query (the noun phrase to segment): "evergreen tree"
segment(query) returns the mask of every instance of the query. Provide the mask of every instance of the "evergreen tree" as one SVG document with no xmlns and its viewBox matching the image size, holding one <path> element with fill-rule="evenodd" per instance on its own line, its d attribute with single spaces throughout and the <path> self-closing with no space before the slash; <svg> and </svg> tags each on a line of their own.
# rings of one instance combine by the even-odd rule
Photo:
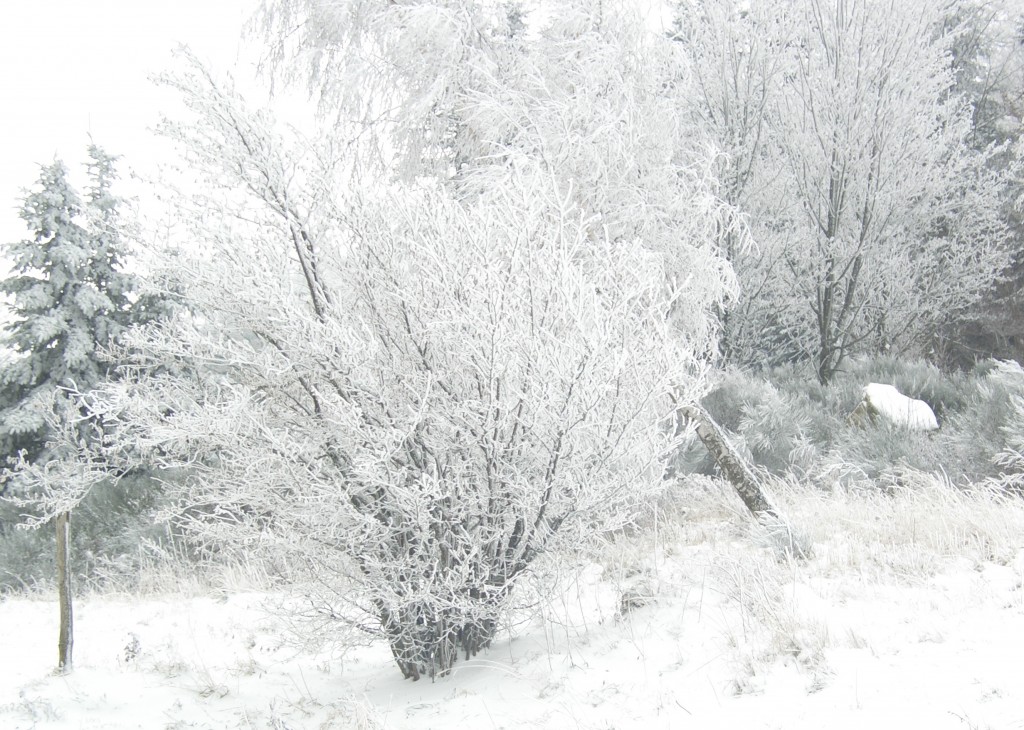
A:
<svg viewBox="0 0 1024 730">
<path fill-rule="evenodd" d="M 31 463 L 45 454 L 48 431 L 45 417 L 54 407 L 54 394 L 62 388 L 73 388 L 83 392 L 107 377 L 111 364 L 99 357 L 100 349 L 113 341 L 132 320 L 135 278 L 122 270 L 125 245 L 118 198 L 113 195 L 116 159 L 93 144 L 89 147 L 89 185 L 84 202 L 69 183 L 67 167 L 59 159 L 43 168 L 36 189 L 27 195 L 20 213 L 32 236 L 5 249 L 13 274 L 0 284 L 0 288 L 9 298 L 10 320 L 5 329 L 7 347 L 13 351 L 0 366 L 0 448 L 7 461 L 2 486 L 6 488 L 13 462 L 21 453 Z"/>
<path fill-rule="evenodd" d="M 13 273 L 0 287 L 11 299 L 9 305 L 13 316 L 6 328 L 6 343 L 13 353 L 0 367 L 0 445 L 6 458 L 0 490 L 4 491 L 23 465 L 48 470 L 52 464 L 78 460 L 77 451 L 103 431 L 91 423 L 77 394 L 88 392 L 108 377 L 114 364 L 101 356 L 102 349 L 116 340 L 133 318 L 135 278 L 122 270 L 125 244 L 119 210 L 120 202 L 111 191 L 116 178 L 114 157 L 90 144 L 88 170 L 90 182 L 84 202 L 70 185 L 66 166 L 58 160 L 43 169 L 37 189 L 26 196 L 21 214 L 33 236 L 7 248 Z M 59 670 L 69 671 L 72 663 L 73 627 L 70 552 L 70 504 L 65 502 L 55 515 L 57 584 L 60 603 Z M 106 478 L 106 465 L 89 462 L 83 465 L 92 478 L 81 480 L 85 486 Z"/>
</svg>

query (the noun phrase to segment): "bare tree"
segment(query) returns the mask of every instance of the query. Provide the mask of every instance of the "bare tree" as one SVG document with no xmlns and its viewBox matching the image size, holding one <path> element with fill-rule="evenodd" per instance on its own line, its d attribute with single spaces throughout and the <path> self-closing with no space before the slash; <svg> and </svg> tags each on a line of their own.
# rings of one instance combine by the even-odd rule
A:
<svg viewBox="0 0 1024 730">
<path fill-rule="evenodd" d="M 948 54 L 952 36 L 942 33 L 942 8 L 928 3 L 879 0 L 804 0 L 779 4 L 774 10 L 790 16 L 788 41 L 769 45 L 783 71 L 771 76 L 770 139 L 760 160 L 759 186 L 745 204 L 757 245 L 733 258 L 745 293 L 736 315 L 744 320 L 739 329 L 769 337 L 768 345 L 814 361 L 819 380 L 827 382 L 851 351 L 920 351 L 938 324 L 978 300 L 994 283 L 1009 262 L 1006 231 L 998 212 L 1005 175 L 986 166 L 994 151 L 979 152 L 970 145 L 971 109 L 954 90 Z M 769 11 L 747 21 L 748 43 L 724 48 L 715 63 L 702 66 L 718 88 L 735 89 L 735 70 L 758 38 L 774 37 Z M 713 127 L 725 150 L 739 161 L 751 158 L 725 123 Z M 739 337 L 748 360 L 765 357 L 754 337 Z M 756 102 L 768 93 L 756 85 L 742 94 Z"/>
<path fill-rule="evenodd" d="M 124 377 L 89 400 L 94 421 L 109 424 L 104 462 L 139 458 L 175 474 L 179 521 L 213 551 L 236 551 L 271 562 L 315 593 L 319 616 L 386 638 L 404 676 L 415 679 L 449 672 L 458 652 L 473 655 L 492 641 L 517 581 L 546 554 L 578 550 L 601 531 L 624 524 L 662 484 L 663 456 L 673 447 L 673 399 L 692 404 L 702 393 L 715 330 L 707 321 L 713 303 L 726 295 L 731 281 L 702 238 L 667 249 L 646 219 L 625 228 L 614 207 L 599 208 L 608 190 L 582 190 L 574 176 L 520 146 L 508 149 L 500 171 L 485 171 L 457 186 L 444 176 L 386 179 L 351 161 L 366 139 L 345 140 L 338 126 L 310 141 L 294 133 L 281 135 L 267 114 L 249 112 L 237 96 L 191 59 L 184 72 L 165 80 L 180 90 L 195 120 L 164 127 L 207 184 L 176 199 L 176 211 L 200 250 L 171 259 L 163 276 L 190 305 L 174 319 L 135 330 L 126 342 Z M 714 229 L 714 198 L 698 176 L 669 177 L 678 193 L 692 185 L 689 230 Z M 509 117 L 538 118 L 559 99 L 532 107 L 509 91 Z M 648 167 L 660 174 L 681 162 L 665 155 Z M 647 131 L 621 124 L 624 144 Z M 565 145 L 579 144 L 569 129 Z M 685 200 L 671 210 L 683 217 Z"/>
<path fill-rule="evenodd" d="M 764 255 L 771 247 L 753 245 L 750 233 L 751 226 L 778 217 L 786 202 L 778 197 L 779 162 L 772 135 L 773 114 L 787 59 L 785 48 L 792 40 L 792 16 L 777 2 L 744 3 L 733 0 L 680 4 L 672 36 L 688 55 L 696 93 L 692 101 L 684 101 L 679 113 L 693 115 L 693 129 L 718 151 L 715 173 L 719 183 L 718 193 L 733 214 L 718 233 L 722 253 L 730 263 Z M 746 294 L 721 311 L 722 329 L 720 348 L 727 361 L 746 350 L 743 340 L 753 338 L 779 345 L 782 339 L 761 327 L 756 333 L 748 331 L 753 319 L 743 314 L 771 287 L 774 274 L 772 265 L 753 267 L 748 265 L 743 271 L 748 275 L 756 271 L 761 281 L 749 277 L 743 282 Z M 756 228 L 759 242 L 772 235 L 772 228 L 762 225 Z"/>
</svg>

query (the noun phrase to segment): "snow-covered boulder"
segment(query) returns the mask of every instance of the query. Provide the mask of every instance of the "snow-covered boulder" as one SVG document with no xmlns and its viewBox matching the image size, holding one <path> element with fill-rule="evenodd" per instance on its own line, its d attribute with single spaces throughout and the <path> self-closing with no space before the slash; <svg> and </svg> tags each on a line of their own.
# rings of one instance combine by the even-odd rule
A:
<svg viewBox="0 0 1024 730">
<path fill-rule="evenodd" d="M 893 385 L 874 383 L 870 383 L 862 390 L 862 400 L 849 418 L 852 423 L 863 424 L 867 418 L 873 423 L 879 417 L 892 424 L 912 430 L 932 431 L 940 428 L 931 407 L 923 401 L 907 397 L 901 393 Z"/>
</svg>

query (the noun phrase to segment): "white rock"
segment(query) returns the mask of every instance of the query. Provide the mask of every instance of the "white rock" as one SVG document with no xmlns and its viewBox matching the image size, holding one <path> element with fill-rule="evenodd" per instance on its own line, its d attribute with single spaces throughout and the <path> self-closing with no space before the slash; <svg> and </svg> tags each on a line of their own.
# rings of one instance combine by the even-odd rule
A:
<svg viewBox="0 0 1024 730">
<path fill-rule="evenodd" d="M 935 430 L 939 428 L 937 420 L 930 406 L 923 401 L 910 398 L 902 394 L 893 385 L 874 383 L 869 383 L 863 390 L 863 400 L 858 410 L 864 409 L 871 414 L 877 414 L 894 425 L 900 426 L 913 430 Z"/>
</svg>

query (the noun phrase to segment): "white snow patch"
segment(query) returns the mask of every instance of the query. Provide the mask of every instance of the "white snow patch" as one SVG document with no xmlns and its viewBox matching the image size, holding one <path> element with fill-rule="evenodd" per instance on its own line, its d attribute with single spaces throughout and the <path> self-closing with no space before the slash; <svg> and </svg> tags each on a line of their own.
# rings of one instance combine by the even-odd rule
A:
<svg viewBox="0 0 1024 730">
<path fill-rule="evenodd" d="M 924 401 L 907 397 L 892 385 L 875 383 L 869 383 L 863 390 L 863 403 L 894 425 L 914 430 L 935 430 L 939 428 L 935 415 L 930 406 Z"/>
</svg>

